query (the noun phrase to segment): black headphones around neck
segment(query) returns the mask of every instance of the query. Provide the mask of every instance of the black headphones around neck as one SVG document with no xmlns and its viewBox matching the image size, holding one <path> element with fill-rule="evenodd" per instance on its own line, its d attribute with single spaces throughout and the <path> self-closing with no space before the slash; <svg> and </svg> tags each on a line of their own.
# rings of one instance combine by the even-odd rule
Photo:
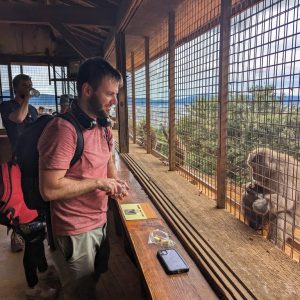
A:
<svg viewBox="0 0 300 300">
<path fill-rule="evenodd" d="M 88 129 L 90 130 L 94 128 L 98 125 L 102 127 L 107 127 L 111 126 L 111 122 L 110 118 L 105 117 L 99 118 L 96 120 L 90 117 L 83 111 L 81 109 L 75 100 L 72 103 L 71 107 L 71 111 L 74 115 L 80 124 L 81 125 L 86 129 Z"/>
</svg>

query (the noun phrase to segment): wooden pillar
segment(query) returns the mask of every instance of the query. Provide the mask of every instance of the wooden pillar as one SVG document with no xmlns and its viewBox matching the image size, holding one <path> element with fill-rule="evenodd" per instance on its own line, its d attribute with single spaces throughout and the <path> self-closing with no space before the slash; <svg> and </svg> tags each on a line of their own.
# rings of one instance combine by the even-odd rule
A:
<svg viewBox="0 0 300 300">
<path fill-rule="evenodd" d="M 226 149 L 227 127 L 227 114 L 228 92 L 228 79 L 229 65 L 230 31 L 231 5 L 231 0 L 222 0 L 221 3 L 220 34 L 220 41 L 219 64 L 219 99 L 218 132 L 218 145 L 217 178 L 217 208 L 225 208 L 226 188 L 226 164 L 227 156 Z"/>
<path fill-rule="evenodd" d="M 13 80 L 12 76 L 11 65 L 10 63 L 6 66 L 8 66 L 8 76 L 9 82 L 10 98 L 12 99 L 14 98 L 14 94 L 12 80 Z"/>
<path fill-rule="evenodd" d="M 175 161 L 175 141 L 176 137 L 175 118 L 175 15 L 174 11 L 169 13 L 168 26 L 168 50 L 169 54 L 168 59 L 168 63 L 169 93 L 169 170 L 173 172 L 176 168 Z"/>
<path fill-rule="evenodd" d="M 149 62 L 149 37 L 145 37 L 145 75 L 146 95 L 146 119 L 147 139 L 147 153 L 150 154 L 152 149 L 151 141 L 151 129 L 150 118 L 151 120 L 150 111 L 150 81 Z"/>
<path fill-rule="evenodd" d="M 136 103 L 135 86 L 135 67 L 134 56 L 134 52 L 131 52 L 131 73 L 132 91 L 132 109 L 133 127 L 133 143 L 136 143 Z"/>
<path fill-rule="evenodd" d="M 123 79 L 123 87 L 120 89 L 118 97 L 118 108 L 117 106 L 118 121 L 119 127 L 118 125 L 119 141 L 119 149 L 120 153 L 129 153 L 129 141 L 128 118 L 128 114 L 127 91 L 126 68 L 126 53 L 125 40 L 125 36 L 124 32 L 120 32 L 115 35 L 116 53 L 116 61 L 117 69 L 121 72 Z"/>
</svg>

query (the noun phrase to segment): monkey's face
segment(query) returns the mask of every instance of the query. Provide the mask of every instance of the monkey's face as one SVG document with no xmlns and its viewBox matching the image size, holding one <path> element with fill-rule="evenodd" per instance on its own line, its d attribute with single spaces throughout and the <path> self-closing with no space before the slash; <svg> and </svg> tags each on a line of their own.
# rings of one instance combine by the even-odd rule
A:
<svg viewBox="0 0 300 300">
<path fill-rule="evenodd" d="M 281 163 L 277 153 L 275 151 L 268 149 L 258 149 L 251 152 L 246 163 L 250 166 L 252 178 L 260 185 L 268 189 L 273 192 L 277 192 L 280 188 L 279 185 L 282 181 L 283 174 L 284 170 L 282 170 L 283 167 Z"/>
<path fill-rule="evenodd" d="M 270 166 L 270 162 L 269 157 L 267 157 L 265 153 L 259 151 L 255 152 L 255 151 L 250 154 L 248 158 L 247 163 L 251 169 L 251 172 L 252 178 L 262 186 L 266 188 L 270 188 L 270 179 L 273 178 L 274 173 L 271 167 Z"/>
</svg>

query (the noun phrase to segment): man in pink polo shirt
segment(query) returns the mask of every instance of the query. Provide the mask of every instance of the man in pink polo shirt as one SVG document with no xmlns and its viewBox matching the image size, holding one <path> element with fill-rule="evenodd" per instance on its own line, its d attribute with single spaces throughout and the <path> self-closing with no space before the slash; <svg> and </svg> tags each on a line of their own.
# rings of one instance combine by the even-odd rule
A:
<svg viewBox="0 0 300 300">
<path fill-rule="evenodd" d="M 71 113 L 81 126 L 84 140 L 84 149 L 80 159 L 70 168 L 70 163 L 75 153 L 77 142 L 77 135 L 74 126 L 66 120 L 61 118 L 56 118 L 48 124 L 39 140 L 40 191 L 45 201 L 51 201 L 51 217 L 55 244 L 57 249 L 53 255 L 61 280 L 64 299 L 96 299 L 95 286 L 101 268 L 108 257 L 108 252 L 106 233 L 107 211 L 107 197 L 110 195 L 121 199 L 127 195 L 128 185 L 123 181 L 118 179 L 115 166 L 111 156 L 112 142 L 112 137 L 110 129 L 106 123 L 111 106 L 117 104 L 117 96 L 122 80 L 121 74 L 102 58 L 93 58 L 85 61 L 80 67 L 77 79 L 78 100 L 72 104 Z"/>
</svg>

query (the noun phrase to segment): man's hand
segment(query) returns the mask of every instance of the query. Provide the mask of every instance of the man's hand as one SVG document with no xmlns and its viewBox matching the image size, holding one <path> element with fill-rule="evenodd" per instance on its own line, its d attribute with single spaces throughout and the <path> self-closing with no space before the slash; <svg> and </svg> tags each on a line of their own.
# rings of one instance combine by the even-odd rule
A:
<svg viewBox="0 0 300 300">
<path fill-rule="evenodd" d="M 28 103 L 30 98 L 30 92 L 31 88 L 29 89 L 24 90 L 24 92 L 21 96 L 21 98 L 23 101 Z"/>
<path fill-rule="evenodd" d="M 126 182 L 122 180 L 118 179 L 106 178 L 108 179 L 102 179 L 98 180 L 99 184 L 99 189 L 106 192 L 106 194 L 118 200 L 121 200 L 128 195 L 128 192 L 129 188 Z"/>
</svg>

